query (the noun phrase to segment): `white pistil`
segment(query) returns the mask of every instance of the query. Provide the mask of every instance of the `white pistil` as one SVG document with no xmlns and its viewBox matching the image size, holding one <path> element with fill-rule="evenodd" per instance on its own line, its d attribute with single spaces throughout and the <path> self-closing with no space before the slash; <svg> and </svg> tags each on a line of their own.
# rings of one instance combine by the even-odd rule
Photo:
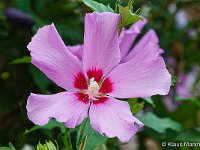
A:
<svg viewBox="0 0 200 150">
<path fill-rule="evenodd" d="M 94 77 L 90 79 L 90 82 L 87 93 L 89 95 L 90 99 L 95 100 L 99 100 L 95 98 L 97 97 L 99 93 L 98 94 L 99 87 L 98 83 L 95 81 Z"/>
</svg>

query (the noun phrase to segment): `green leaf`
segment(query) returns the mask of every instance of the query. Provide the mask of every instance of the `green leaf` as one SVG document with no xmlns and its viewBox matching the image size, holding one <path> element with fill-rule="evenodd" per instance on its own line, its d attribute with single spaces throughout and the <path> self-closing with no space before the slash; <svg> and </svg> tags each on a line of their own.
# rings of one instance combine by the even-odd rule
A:
<svg viewBox="0 0 200 150">
<path fill-rule="evenodd" d="M 37 150 L 47 150 L 49 149 L 45 146 L 47 145 L 42 145 L 40 142 L 37 146 Z"/>
<path fill-rule="evenodd" d="M 146 97 L 148 98 L 141 98 L 148 103 L 154 108 L 155 108 L 155 105 L 151 97 Z"/>
<path fill-rule="evenodd" d="M 46 142 L 46 144 L 48 148 L 48 150 L 57 150 L 56 146 L 50 141 L 48 142 Z"/>
<path fill-rule="evenodd" d="M 177 77 L 173 76 L 172 75 L 171 81 L 171 85 L 174 86 L 175 86 L 175 84 L 179 81 Z"/>
<path fill-rule="evenodd" d="M 63 142 L 67 150 L 73 150 L 71 142 L 71 139 L 69 129 L 66 128 L 63 138 Z"/>
<path fill-rule="evenodd" d="M 103 144 L 107 141 L 108 138 L 104 136 L 103 136 L 96 132 L 92 129 L 91 129 L 90 133 L 88 135 L 87 142 L 86 143 L 85 150 L 93 150 L 97 147 Z"/>
<path fill-rule="evenodd" d="M 76 145 L 80 145 L 80 144 L 85 138 L 91 129 L 90 125 L 89 120 L 87 117 L 81 124 L 79 127 L 77 134 L 76 143 Z"/>
<path fill-rule="evenodd" d="M 103 136 L 96 132 L 91 128 L 89 119 L 87 119 L 89 118 L 85 119 L 83 123 L 80 125 L 77 135 L 77 145 L 78 149 L 83 150 L 81 149 L 89 150 L 93 150 L 97 147 L 103 144 L 107 141 L 107 137 Z"/>
<path fill-rule="evenodd" d="M 108 150 L 105 144 L 103 144 L 94 149 L 95 150 Z"/>
<path fill-rule="evenodd" d="M 181 127 L 182 128 L 180 124 L 174 121 L 169 118 L 160 118 L 158 117 L 154 114 L 150 112 L 149 113 L 142 115 L 137 115 L 137 117 L 140 121 L 144 123 L 144 126 L 148 127 L 160 133 L 165 133 L 167 129 L 171 129 L 177 131 L 181 131 Z"/>
<path fill-rule="evenodd" d="M 89 0 L 82 0 L 83 3 L 89 7 L 94 11 L 99 12 L 114 12 L 114 10 L 109 6 L 110 5 L 106 6 L 101 3 L 95 2 L 97 1 Z"/>
<path fill-rule="evenodd" d="M 58 150 L 58 148 L 56 148 L 56 146 L 50 141 L 46 141 L 46 142 L 43 146 L 40 142 L 37 146 L 37 150 Z"/>
<path fill-rule="evenodd" d="M 200 142 L 200 131 L 196 130 L 198 129 L 192 129 L 194 130 L 189 130 L 185 132 L 180 133 L 176 138 L 175 140 L 179 141 L 188 142 Z"/>
<path fill-rule="evenodd" d="M 9 142 L 9 147 L 0 147 L 0 150 L 16 150 L 12 144 L 12 143 Z"/>
<path fill-rule="evenodd" d="M 31 57 L 29 56 L 23 56 L 23 57 L 16 59 L 10 62 L 10 64 L 14 65 L 17 64 L 27 63 L 31 63 Z"/>
<path fill-rule="evenodd" d="M 65 132 L 65 128 L 64 124 L 60 123 L 53 119 L 51 120 L 50 120 L 48 124 L 44 126 L 35 126 L 28 130 L 26 130 L 25 134 L 27 134 L 36 130 L 41 129 L 45 129 L 50 130 L 54 128 L 60 128 L 61 132 L 64 133 Z"/>
<path fill-rule="evenodd" d="M 134 12 L 133 14 L 133 5 L 132 7 L 133 2 L 134 1 L 130 0 L 128 6 L 124 7 L 119 4 L 118 5 L 120 15 L 121 13 L 121 18 L 119 26 L 119 32 L 121 32 L 122 28 L 126 26 L 130 25 L 138 21 L 139 20 L 143 20 L 143 18 L 138 15 L 137 12 L 140 10 L 138 9 L 135 14 Z"/>
<path fill-rule="evenodd" d="M 140 102 L 140 104 L 137 99 L 133 98 L 131 98 L 126 101 L 129 103 L 131 111 L 133 114 L 136 114 L 142 110 L 144 106 L 144 102 Z"/>
<path fill-rule="evenodd" d="M 12 150 L 16 150 L 12 144 L 13 143 L 9 142 L 9 146 L 11 149 Z"/>
<path fill-rule="evenodd" d="M 200 100 L 197 98 L 189 98 L 177 96 L 175 97 L 175 101 L 183 101 L 181 102 L 187 101 L 191 102 L 195 105 L 200 108 Z"/>
</svg>

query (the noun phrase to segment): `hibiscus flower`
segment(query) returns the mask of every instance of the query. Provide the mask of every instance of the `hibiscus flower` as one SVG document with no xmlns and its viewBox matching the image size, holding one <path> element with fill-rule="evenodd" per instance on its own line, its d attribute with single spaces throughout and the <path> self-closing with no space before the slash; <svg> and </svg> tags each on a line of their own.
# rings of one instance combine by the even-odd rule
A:
<svg viewBox="0 0 200 150">
<path fill-rule="evenodd" d="M 41 27 L 28 45 L 28 49 L 30 50 L 33 64 L 46 74 L 45 75 L 59 86 L 67 91 L 51 95 L 45 95 L 31 94 L 28 99 L 27 106 L 28 116 L 31 121 L 35 124 L 42 126 L 48 123 L 51 118 L 55 118 L 59 122 L 64 123 L 66 127 L 73 128 L 81 123 L 85 118 L 89 117 L 90 121 L 91 127 L 101 134 L 104 134 L 110 138 L 117 137 L 123 142 L 128 142 L 133 136 L 143 125 L 138 119 L 133 116 L 128 103 L 118 99 L 128 98 L 149 97 L 156 94 L 165 95 L 169 92 L 171 81 L 171 76 L 167 70 L 163 59 L 159 54 L 159 47 L 157 43 L 151 41 L 151 38 L 144 43 L 139 42 L 135 47 L 139 47 L 134 52 L 131 57 L 125 54 L 124 49 L 121 45 L 123 38 L 127 38 L 125 31 L 121 34 L 125 37 L 118 38 L 118 24 L 120 19 L 120 15 L 108 12 L 100 13 L 94 13 L 86 14 L 85 21 L 85 25 L 84 42 L 83 46 L 65 46 L 54 25 L 49 25 Z M 144 24 L 141 21 L 137 24 Z M 131 58 L 123 58 L 126 56 Z M 123 45 L 129 47 L 131 46 Z"/>
</svg>

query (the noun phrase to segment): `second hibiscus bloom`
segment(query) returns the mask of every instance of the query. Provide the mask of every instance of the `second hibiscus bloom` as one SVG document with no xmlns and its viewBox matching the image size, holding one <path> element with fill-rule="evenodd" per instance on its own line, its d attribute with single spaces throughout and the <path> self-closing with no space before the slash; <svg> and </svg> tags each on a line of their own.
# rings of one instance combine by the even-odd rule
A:
<svg viewBox="0 0 200 150">
<path fill-rule="evenodd" d="M 66 47 L 55 28 L 53 24 L 39 29 L 36 35 L 32 39 L 28 46 L 31 53 L 33 64 L 46 74 L 46 76 L 67 91 L 52 95 L 45 95 L 31 94 L 28 99 L 27 107 L 29 120 L 38 125 L 46 125 L 51 118 L 55 118 L 58 122 L 62 122 L 68 127 L 72 128 L 80 124 L 85 118 L 89 117 L 91 126 L 100 133 L 109 137 L 113 137 L 117 136 L 122 142 L 126 142 L 130 140 L 132 136 L 144 125 L 133 116 L 127 102 L 118 100 L 115 98 L 149 97 L 156 94 L 165 95 L 169 92 L 171 81 L 171 77 L 166 68 L 163 59 L 159 54 L 158 40 L 153 31 L 150 31 L 133 49 L 128 55 L 128 53 L 133 41 L 146 22 L 147 21 L 141 21 L 132 26 L 132 30 L 122 32 L 120 39 L 118 39 L 118 26 L 120 15 L 106 12 L 107 13 L 95 13 L 87 14 L 85 18 L 85 23 L 84 46 Z M 123 42 L 129 42 L 123 44 Z"/>
</svg>

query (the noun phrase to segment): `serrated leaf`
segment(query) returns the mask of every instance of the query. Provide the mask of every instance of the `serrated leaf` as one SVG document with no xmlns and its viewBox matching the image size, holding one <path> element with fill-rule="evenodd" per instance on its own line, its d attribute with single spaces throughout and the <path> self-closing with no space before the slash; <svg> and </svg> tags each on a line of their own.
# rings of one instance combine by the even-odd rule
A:
<svg viewBox="0 0 200 150">
<path fill-rule="evenodd" d="M 133 13 L 132 10 L 132 0 L 130 0 L 128 6 L 124 7 L 119 4 L 118 3 L 119 12 L 121 16 L 120 24 L 119 26 L 120 30 L 124 27 L 132 24 L 138 21 L 138 20 L 142 20 L 144 19 L 137 14 L 138 13 Z M 136 12 L 137 12 L 140 10 L 138 9 Z"/>
<path fill-rule="evenodd" d="M 27 130 L 25 134 L 27 134 L 36 130 L 41 129 L 45 129 L 50 130 L 54 128 L 60 128 L 61 132 L 64 132 L 65 131 L 65 127 L 63 123 L 60 123 L 53 119 L 51 120 L 50 120 L 48 124 L 44 126 L 37 126 L 37 125 L 28 130 Z"/>
<path fill-rule="evenodd" d="M 131 111 L 133 114 L 136 114 L 142 110 L 144 106 L 144 102 L 140 102 L 140 104 L 137 99 L 133 98 L 131 98 L 126 101 L 129 103 Z"/>
<path fill-rule="evenodd" d="M 37 146 L 37 150 L 58 150 L 58 148 L 56 148 L 56 146 L 50 141 L 46 141 L 46 143 L 42 145 L 40 142 Z"/>
<path fill-rule="evenodd" d="M 144 123 L 144 126 L 148 127 L 160 133 L 165 133 L 167 129 L 171 129 L 177 131 L 181 131 L 181 127 L 182 128 L 180 124 L 174 121 L 169 118 L 160 118 L 158 117 L 154 114 L 150 112 L 148 113 L 147 113 L 143 115 L 137 115 L 137 117 L 140 121 Z"/>
<path fill-rule="evenodd" d="M 43 146 L 40 142 L 37 146 L 37 150 L 48 150 L 48 149 L 45 144 Z"/>
<path fill-rule="evenodd" d="M 24 56 L 20 58 L 18 58 L 10 62 L 10 64 L 14 65 L 17 64 L 30 63 L 31 63 L 31 57 L 29 56 Z"/>
<path fill-rule="evenodd" d="M 57 150 L 56 146 L 50 141 L 48 142 L 46 142 L 46 144 L 48 148 L 48 150 Z"/>
<path fill-rule="evenodd" d="M 110 5 L 106 6 L 101 3 L 95 2 L 97 1 L 89 0 L 82 0 L 83 3 L 89 7 L 94 11 L 99 12 L 114 12 L 114 10 L 109 6 Z"/>
</svg>

